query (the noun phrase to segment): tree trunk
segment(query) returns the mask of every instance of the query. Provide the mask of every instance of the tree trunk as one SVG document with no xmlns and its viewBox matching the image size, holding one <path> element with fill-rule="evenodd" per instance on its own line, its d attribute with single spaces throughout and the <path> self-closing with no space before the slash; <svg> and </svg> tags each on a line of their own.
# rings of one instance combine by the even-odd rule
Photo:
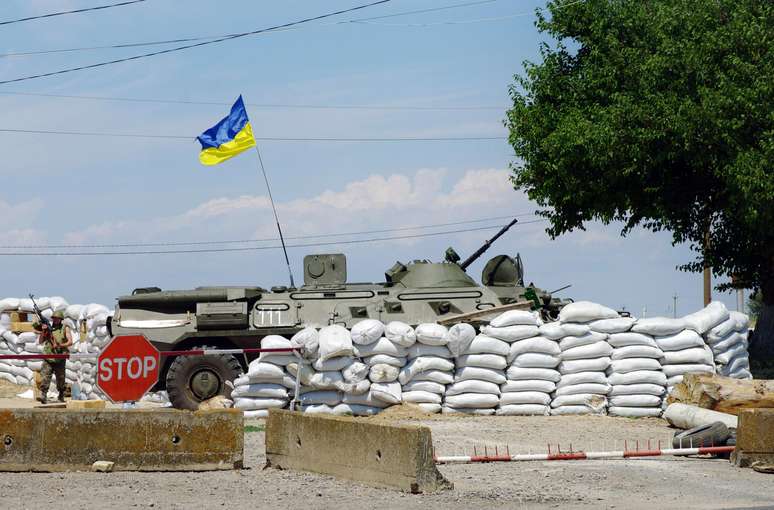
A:
<svg viewBox="0 0 774 510">
<path fill-rule="evenodd" d="M 767 374 L 774 369 L 774 276 L 764 279 L 761 286 L 762 304 L 756 324 L 755 330 L 752 336 L 749 351 L 751 363 L 756 370 L 764 370 Z"/>
<path fill-rule="evenodd" d="M 667 400 L 668 403 L 680 403 L 693 405 L 721 412 L 738 415 L 740 410 L 748 408 L 774 408 L 774 381 L 748 380 L 735 379 L 711 374 L 686 374 L 683 381 L 675 385 Z"/>
</svg>

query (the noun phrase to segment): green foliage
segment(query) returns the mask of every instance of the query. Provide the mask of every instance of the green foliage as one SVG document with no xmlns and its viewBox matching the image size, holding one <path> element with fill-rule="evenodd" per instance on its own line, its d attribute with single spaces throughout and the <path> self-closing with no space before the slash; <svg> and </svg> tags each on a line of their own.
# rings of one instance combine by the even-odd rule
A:
<svg viewBox="0 0 774 510">
<path fill-rule="evenodd" d="M 757 320 L 761 313 L 763 305 L 762 298 L 760 292 L 756 292 L 749 297 L 746 305 L 748 314 L 752 320 Z"/>
<path fill-rule="evenodd" d="M 554 236 L 577 229 L 591 220 L 624 222 L 623 236 L 638 224 L 653 231 L 672 231 L 674 244 L 688 243 L 698 256 L 682 268 L 696 272 L 709 263 L 718 276 L 736 275 L 745 287 L 774 287 L 774 2 L 765 0 L 556 0 L 548 2 L 549 17 L 538 14 L 537 28 L 553 41 L 541 46 L 542 63 L 525 63 L 525 72 L 510 89 L 513 105 L 505 120 L 518 161 L 512 165 L 514 185 L 545 209 L 541 213 L 550 219 L 549 233 Z M 709 249 L 704 247 L 705 232 L 710 231 Z"/>
<path fill-rule="evenodd" d="M 245 433 L 260 432 L 264 432 L 265 430 L 265 426 L 263 425 L 245 425 L 244 430 Z"/>
</svg>

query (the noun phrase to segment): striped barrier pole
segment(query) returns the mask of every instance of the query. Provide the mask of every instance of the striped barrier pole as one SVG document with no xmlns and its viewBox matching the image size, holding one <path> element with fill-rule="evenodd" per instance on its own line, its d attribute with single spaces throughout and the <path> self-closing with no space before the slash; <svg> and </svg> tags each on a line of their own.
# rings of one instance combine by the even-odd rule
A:
<svg viewBox="0 0 774 510">
<path fill-rule="evenodd" d="M 276 353 L 288 353 L 301 352 L 303 348 L 297 347 L 295 348 L 256 348 L 234 349 L 202 349 L 167 351 L 161 351 L 160 356 L 200 356 L 224 354 Z M 6 354 L 0 355 L 0 360 L 6 359 L 29 360 L 54 359 L 66 359 L 70 360 L 85 359 L 95 359 L 99 357 L 100 353 L 66 353 L 64 354 Z"/>
<path fill-rule="evenodd" d="M 713 446 L 709 447 L 644 450 L 630 450 L 587 452 L 552 453 L 536 454 L 522 454 L 510 455 L 506 454 L 459 456 L 435 456 L 436 464 L 462 464 L 496 462 L 539 461 L 608 459 L 665 456 L 679 456 L 728 453 L 734 451 L 735 446 Z"/>
</svg>

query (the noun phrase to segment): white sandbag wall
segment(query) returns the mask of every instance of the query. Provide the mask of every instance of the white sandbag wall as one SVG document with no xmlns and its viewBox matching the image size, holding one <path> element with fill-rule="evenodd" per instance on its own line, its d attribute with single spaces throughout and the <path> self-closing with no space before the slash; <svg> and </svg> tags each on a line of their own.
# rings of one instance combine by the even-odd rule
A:
<svg viewBox="0 0 774 510">
<path fill-rule="evenodd" d="M 705 334 L 704 339 L 713 352 L 716 369 L 719 375 L 742 379 L 751 379 L 748 349 L 749 320 L 747 316 L 738 312 L 731 312 L 726 320 L 716 325 Z"/>
<path fill-rule="evenodd" d="M 445 326 L 437 324 L 420 324 L 414 332 L 415 342 L 408 349 L 408 362 L 400 371 L 398 381 L 401 387 L 401 398 L 403 402 L 415 404 L 427 412 L 436 413 L 441 412 L 444 395 L 449 396 L 449 387 L 452 387 L 454 366 L 452 359 L 452 354 L 448 346 L 449 340 L 449 331 Z M 396 325 L 400 324 L 400 328 L 408 332 L 410 326 L 401 323 L 392 322 L 387 325 L 387 332 L 394 330 Z M 405 340 L 410 342 L 410 333 Z"/>
</svg>

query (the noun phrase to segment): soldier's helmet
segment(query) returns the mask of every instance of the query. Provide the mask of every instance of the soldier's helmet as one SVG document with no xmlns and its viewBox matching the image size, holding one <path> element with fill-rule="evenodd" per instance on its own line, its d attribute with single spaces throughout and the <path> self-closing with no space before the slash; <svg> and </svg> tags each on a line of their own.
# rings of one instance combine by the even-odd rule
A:
<svg viewBox="0 0 774 510">
<path fill-rule="evenodd" d="M 64 319 L 64 313 L 61 311 L 55 311 L 52 315 L 52 319 L 60 319 L 60 320 Z"/>
</svg>

